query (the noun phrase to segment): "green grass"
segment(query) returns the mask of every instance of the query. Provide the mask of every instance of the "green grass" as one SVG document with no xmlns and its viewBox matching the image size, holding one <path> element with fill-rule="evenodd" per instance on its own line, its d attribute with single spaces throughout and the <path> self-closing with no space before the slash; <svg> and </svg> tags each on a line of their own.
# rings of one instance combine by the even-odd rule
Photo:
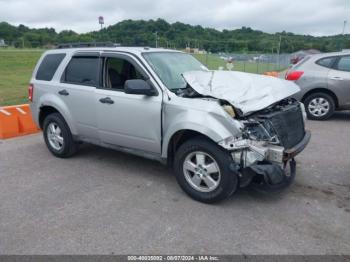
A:
<svg viewBox="0 0 350 262">
<path fill-rule="evenodd" d="M 280 67 L 279 69 L 276 64 L 265 63 L 247 62 L 238 61 L 234 61 L 234 71 L 238 71 L 261 74 L 268 71 L 281 71 L 285 69 L 285 68 Z M 194 58 L 195 57 L 201 62 L 206 65 L 209 69 L 213 70 L 217 70 L 219 67 L 223 67 L 224 70 L 226 70 L 226 62 L 218 56 L 217 55 L 209 54 L 208 55 L 204 54 L 193 54 Z"/>
<path fill-rule="evenodd" d="M 11 49 L 7 49 L 1 50 L 0 48 L 0 106 L 17 104 L 28 103 L 27 96 L 28 96 L 27 92 L 28 84 L 30 80 L 33 70 L 37 61 L 40 57 L 43 51 L 44 50 L 28 49 L 21 50 Z"/>
</svg>

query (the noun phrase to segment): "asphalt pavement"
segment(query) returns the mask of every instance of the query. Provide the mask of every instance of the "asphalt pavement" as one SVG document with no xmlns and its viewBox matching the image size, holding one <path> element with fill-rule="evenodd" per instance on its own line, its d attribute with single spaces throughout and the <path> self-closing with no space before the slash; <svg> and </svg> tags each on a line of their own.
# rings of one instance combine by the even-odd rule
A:
<svg viewBox="0 0 350 262">
<path fill-rule="evenodd" d="M 267 195 L 248 190 L 241 190 L 228 200 L 214 205 L 207 205 L 194 201 L 182 192 L 170 170 L 156 162 L 90 145 L 83 145 L 77 155 L 69 159 L 57 159 L 49 153 L 40 134 L 0 141 L 0 254 L 350 254 L 350 112 L 340 112 L 327 122 L 308 121 L 307 126 L 312 132 L 312 139 L 307 149 L 298 156 L 297 176 L 294 184 L 282 194 Z"/>
</svg>

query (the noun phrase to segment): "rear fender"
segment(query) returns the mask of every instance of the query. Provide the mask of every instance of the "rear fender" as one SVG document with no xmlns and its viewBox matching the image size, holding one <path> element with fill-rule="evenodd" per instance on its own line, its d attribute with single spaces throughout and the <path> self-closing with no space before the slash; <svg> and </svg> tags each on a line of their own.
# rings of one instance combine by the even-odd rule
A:
<svg viewBox="0 0 350 262">
<path fill-rule="evenodd" d="M 40 97 L 36 104 L 38 105 L 37 112 L 40 113 L 40 109 L 45 106 L 50 106 L 54 108 L 62 115 L 69 127 L 73 135 L 77 135 L 78 134 L 76 126 L 74 121 L 71 116 L 71 115 L 67 106 L 57 95 L 48 93 Z"/>
</svg>

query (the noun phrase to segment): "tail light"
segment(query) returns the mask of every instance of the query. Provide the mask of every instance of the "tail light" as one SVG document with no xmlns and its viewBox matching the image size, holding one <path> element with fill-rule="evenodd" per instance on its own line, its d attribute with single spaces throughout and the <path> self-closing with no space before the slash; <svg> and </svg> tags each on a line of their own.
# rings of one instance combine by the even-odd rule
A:
<svg viewBox="0 0 350 262">
<path fill-rule="evenodd" d="M 302 76 L 304 72 L 302 71 L 294 71 L 290 72 L 287 72 L 286 76 L 285 77 L 286 80 L 295 81 L 296 81 Z"/>
<path fill-rule="evenodd" d="M 33 100 L 34 89 L 34 85 L 33 84 L 29 84 L 28 89 L 28 98 L 31 103 Z"/>
</svg>

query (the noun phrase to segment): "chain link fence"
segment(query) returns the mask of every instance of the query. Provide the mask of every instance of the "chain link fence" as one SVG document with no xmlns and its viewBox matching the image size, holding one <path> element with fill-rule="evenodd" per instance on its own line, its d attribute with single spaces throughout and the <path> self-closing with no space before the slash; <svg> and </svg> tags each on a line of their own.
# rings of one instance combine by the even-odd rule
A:
<svg viewBox="0 0 350 262">
<path fill-rule="evenodd" d="M 214 53 L 204 53 L 200 54 L 191 54 L 210 69 L 215 70 L 221 69 L 222 70 L 231 70 L 238 71 L 261 74 L 266 72 L 273 71 L 278 71 L 278 72 L 286 70 L 290 64 L 290 54 L 246 54 L 224 53 L 212 54 Z"/>
</svg>

